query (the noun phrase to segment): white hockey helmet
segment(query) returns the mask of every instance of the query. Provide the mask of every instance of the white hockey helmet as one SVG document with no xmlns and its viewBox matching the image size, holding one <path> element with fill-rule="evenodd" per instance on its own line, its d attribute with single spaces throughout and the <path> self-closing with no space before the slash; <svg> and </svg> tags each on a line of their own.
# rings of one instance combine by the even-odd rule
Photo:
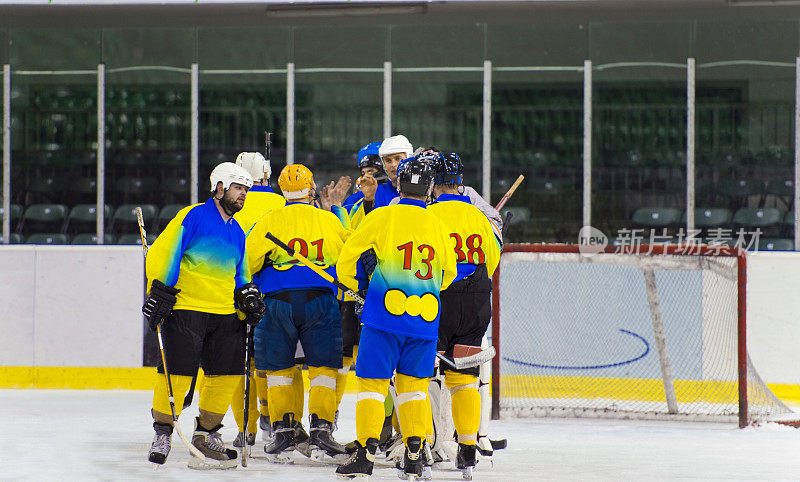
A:
<svg viewBox="0 0 800 482">
<path fill-rule="evenodd" d="M 265 159 L 261 153 L 257 152 L 242 152 L 236 157 L 235 164 L 243 168 L 249 172 L 254 181 L 268 180 L 271 176 L 271 165 L 269 160 Z"/>
<path fill-rule="evenodd" d="M 231 162 L 223 162 L 216 166 L 213 170 L 210 175 L 211 192 L 215 192 L 218 182 L 222 182 L 225 190 L 229 188 L 232 183 L 240 184 L 250 188 L 253 184 L 253 180 L 247 170 Z"/>
<path fill-rule="evenodd" d="M 412 156 L 413 148 L 411 144 L 405 136 L 401 135 L 396 135 L 387 138 L 382 142 L 379 151 L 379 156 L 382 157 L 397 153 L 404 153 L 407 158 Z"/>
</svg>

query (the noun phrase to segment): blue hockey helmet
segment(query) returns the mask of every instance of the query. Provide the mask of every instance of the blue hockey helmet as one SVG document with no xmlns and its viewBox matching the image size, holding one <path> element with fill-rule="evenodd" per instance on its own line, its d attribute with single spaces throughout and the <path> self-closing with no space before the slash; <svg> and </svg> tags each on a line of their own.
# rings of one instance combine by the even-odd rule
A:
<svg viewBox="0 0 800 482">
<path fill-rule="evenodd" d="M 360 148 L 357 154 L 357 164 L 359 168 L 370 167 L 374 167 L 382 170 L 383 168 L 379 153 L 379 149 L 381 145 L 381 142 L 372 142 Z"/>
<path fill-rule="evenodd" d="M 434 179 L 436 184 L 461 184 L 463 179 L 463 164 L 459 156 L 455 153 L 439 153 L 432 162 L 434 173 Z"/>
</svg>

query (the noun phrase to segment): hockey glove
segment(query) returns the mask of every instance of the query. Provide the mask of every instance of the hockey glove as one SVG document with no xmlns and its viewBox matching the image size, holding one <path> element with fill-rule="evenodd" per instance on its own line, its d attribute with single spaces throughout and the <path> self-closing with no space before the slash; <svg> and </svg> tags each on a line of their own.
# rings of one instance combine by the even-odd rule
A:
<svg viewBox="0 0 800 482">
<path fill-rule="evenodd" d="M 234 299 L 238 308 L 246 315 L 244 321 L 252 326 L 256 326 L 266 313 L 266 308 L 261 293 L 256 285 L 252 283 L 248 283 L 235 290 L 234 295 Z"/>
<path fill-rule="evenodd" d="M 158 325 L 164 322 L 170 315 L 177 300 L 176 295 L 181 291 L 173 287 L 164 285 L 159 279 L 155 279 L 152 283 L 149 295 L 142 308 L 142 312 L 147 316 L 151 330 L 156 331 Z"/>
</svg>

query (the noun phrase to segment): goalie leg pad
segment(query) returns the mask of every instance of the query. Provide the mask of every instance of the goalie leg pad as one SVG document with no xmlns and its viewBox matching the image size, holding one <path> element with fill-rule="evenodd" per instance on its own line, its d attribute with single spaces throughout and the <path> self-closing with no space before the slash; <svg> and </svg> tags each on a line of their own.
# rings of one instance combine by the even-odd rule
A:
<svg viewBox="0 0 800 482">
<path fill-rule="evenodd" d="M 380 435 L 384 419 L 385 419 L 384 404 L 389 384 L 389 379 L 379 379 L 357 378 L 358 384 L 358 390 L 356 408 L 356 421 L 357 439 L 362 446 L 366 446 L 367 440 L 371 438 L 378 439 Z"/>
<path fill-rule="evenodd" d="M 396 381 L 398 404 L 398 411 L 404 442 L 410 437 L 418 437 L 426 440 L 429 428 L 431 415 L 428 391 L 429 378 L 422 378 L 410 376 L 397 372 Z"/>
<path fill-rule="evenodd" d="M 478 380 L 476 376 L 453 372 L 445 372 L 445 382 L 450 391 L 452 400 L 452 414 L 455 427 L 458 437 L 458 442 L 469 445 L 475 444 L 477 440 L 477 433 L 480 425 L 481 411 L 481 399 L 478 390 Z"/>
</svg>

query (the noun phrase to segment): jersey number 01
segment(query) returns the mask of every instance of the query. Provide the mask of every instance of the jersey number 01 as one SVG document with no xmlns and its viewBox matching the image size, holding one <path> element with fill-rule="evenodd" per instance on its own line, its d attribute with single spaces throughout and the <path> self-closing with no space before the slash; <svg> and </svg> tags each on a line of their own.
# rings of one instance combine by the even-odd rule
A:
<svg viewBox="0 0 800 482">
<path fill-rule="evenodd" d="M 425 243 L 417 247 L 417 250 L 421 253 L 425 252 L 423 259 L 421 260 L 427 267 L 427 272 L 423 275 L 420 270 L 416 271 L 415 276 L 422 280 L 427 280 L 432 278 L 433 274 L 431 263 L 434 257 L 435 253 L 433 248 Z M 413 249 L 413 242 L 410 241 L 397 247 L 398 251 L 404 251 L 404 257 L 403 270 L 411 270 L 412 255 Z"/>
</svg>

